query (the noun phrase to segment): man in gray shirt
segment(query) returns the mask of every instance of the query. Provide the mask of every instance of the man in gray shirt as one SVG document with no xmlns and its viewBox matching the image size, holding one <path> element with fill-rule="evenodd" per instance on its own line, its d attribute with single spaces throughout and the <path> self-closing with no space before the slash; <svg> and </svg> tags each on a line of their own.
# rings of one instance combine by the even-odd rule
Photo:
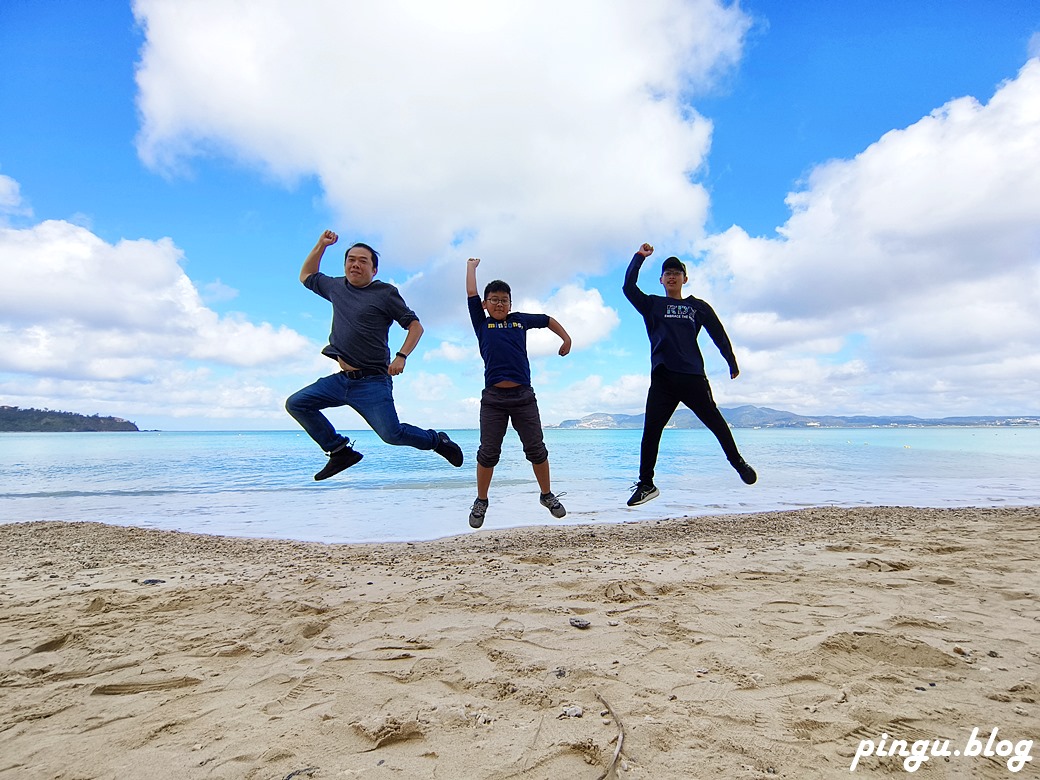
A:
<svg viewBox="0 0 1040 780">
<path fill-rule="evenodd" d="M 288 412 L 329 456 L 329 463 L 314 476 L 314 480 L 324 480 L 359 462 L 363 456 L 352 447 L 349 439 L 337 432 L 321 410 L 346 405 L 357 411 L 380 438 L 388 444 L 409 446 L 422 450 L 433 450 L 458 468 L 464 463 L 462 449 L 443 432 L 420 428 L 399 421 L 392 393 L 392 377 L 404 372 L 407 358 L 419 342 L 423 329 L 416 315 L 406 304 L 395 286 L 374 279 L 378 269 L 378 253 L 367 244 L 356 243 L 346 251 L 343 277 L 329 277 L 318 270 L 326 248 L 337 242 L 338 234 L 326 229 L 306 258 L 300 271 L 300 280 L 308 289 L 333 303 L 333 316 L 329 343 L 321 352 L 337 362 L 340 372 L 320 379 L 290 396 L 285 405 Z M 404 343 L 391 362 L 388 342 L 389 326 L 395 321 L 407 331 Z"/>
</svg>

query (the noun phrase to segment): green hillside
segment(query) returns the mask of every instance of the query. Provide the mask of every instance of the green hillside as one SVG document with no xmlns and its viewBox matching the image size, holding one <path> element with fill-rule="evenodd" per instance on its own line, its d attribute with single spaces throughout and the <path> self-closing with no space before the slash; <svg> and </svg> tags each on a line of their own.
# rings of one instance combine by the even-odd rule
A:
<svg viewBox="0 0 1040 780">
<path fill-rule="evenodd" d="M 76 413 L 50 410 L 26 409 L 10 406 L 0 406 L 0 432 L 97 432 L 120 431 L 139 431 L 138 427 L 132 422 L 116 417 L 87 416 Z"/>
</svg>

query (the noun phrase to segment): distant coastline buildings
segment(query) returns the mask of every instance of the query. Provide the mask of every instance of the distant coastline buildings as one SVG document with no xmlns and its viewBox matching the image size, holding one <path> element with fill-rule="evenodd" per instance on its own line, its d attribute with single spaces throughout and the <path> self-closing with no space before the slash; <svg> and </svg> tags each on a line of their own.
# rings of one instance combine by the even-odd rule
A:
<svg viewBox="0 0 1040 780">
<path fill-rule="evenodd" d="M 721 412 L 731 427 L 736 428 L 914 428 L 937 427 L 1040 427 L 1040 417 L 1024 416 L 972 416 L 937 418 L 921 418 L 910 416 L 837 416 L 833 415 L 807 416 L 769 408 L 747 405 L 733 408 L 721 408 Z M 642 428 L 644 415 L 596 413 L 577 419 L 565 420 L 558 424 L 544 427 L 563 429 L 619 429 Z M 675 429 L 690 429 L 703 427 L 689 409 L 678 409 L 667 427 Z"/>
</svg>

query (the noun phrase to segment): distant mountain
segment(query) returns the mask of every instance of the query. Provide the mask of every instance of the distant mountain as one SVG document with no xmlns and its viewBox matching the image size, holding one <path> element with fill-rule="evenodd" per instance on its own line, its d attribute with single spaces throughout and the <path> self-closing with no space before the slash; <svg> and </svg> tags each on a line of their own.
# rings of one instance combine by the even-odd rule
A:
<svg viewBox="0 0 1040 780">
<path fill-rule="evenodd" d="M 85 432 L 138 431 L 138 427 L 133 423 L 121 418 L 112 417 L 86 416 L 75 413 L 49 410 L 25 409 L 9 406 L 0 406 L 0 432 Z"/>
<path fill-rule="evenodd" d="M 732 428 L 863 428 L 886 427 L 937 427 L 1040 426 L 1040 417 L 1020 416 L 987 416 L 932 418 L 921 418 L 910 416 L 836 416 L 832 415 L 806 416 L 770 408 L 747 405 L 738 407 L 719 409 Z M 596 413 L 574 420 L 565 420 L 553 427 L 562 429 L 642 429 L 644 415 Z M 668 427 L 679 429 L 703 428 L 702 424 L 690 410 L 681 407 L 673 416 Z"/>
</svg>

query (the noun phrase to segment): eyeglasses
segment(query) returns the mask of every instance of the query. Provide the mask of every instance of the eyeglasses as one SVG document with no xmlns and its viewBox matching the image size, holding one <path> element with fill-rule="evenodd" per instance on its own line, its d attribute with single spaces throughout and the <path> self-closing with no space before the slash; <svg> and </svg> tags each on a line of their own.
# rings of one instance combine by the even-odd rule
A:
<svg viewBox="0 0 1040 780">
<path fill-rule="evenodd" d="M 686 275 L 682 271 L 673 269 L 671 269 L 663 272 L 662 276 L 669 277 L 677 277 Z"/>
<path fill-rule="evenodd" d="M 508 306 L 511 302 L 509 298 L 490 298 L 486 299 L 487 304 L 493 305 Z"/>
</svg>

